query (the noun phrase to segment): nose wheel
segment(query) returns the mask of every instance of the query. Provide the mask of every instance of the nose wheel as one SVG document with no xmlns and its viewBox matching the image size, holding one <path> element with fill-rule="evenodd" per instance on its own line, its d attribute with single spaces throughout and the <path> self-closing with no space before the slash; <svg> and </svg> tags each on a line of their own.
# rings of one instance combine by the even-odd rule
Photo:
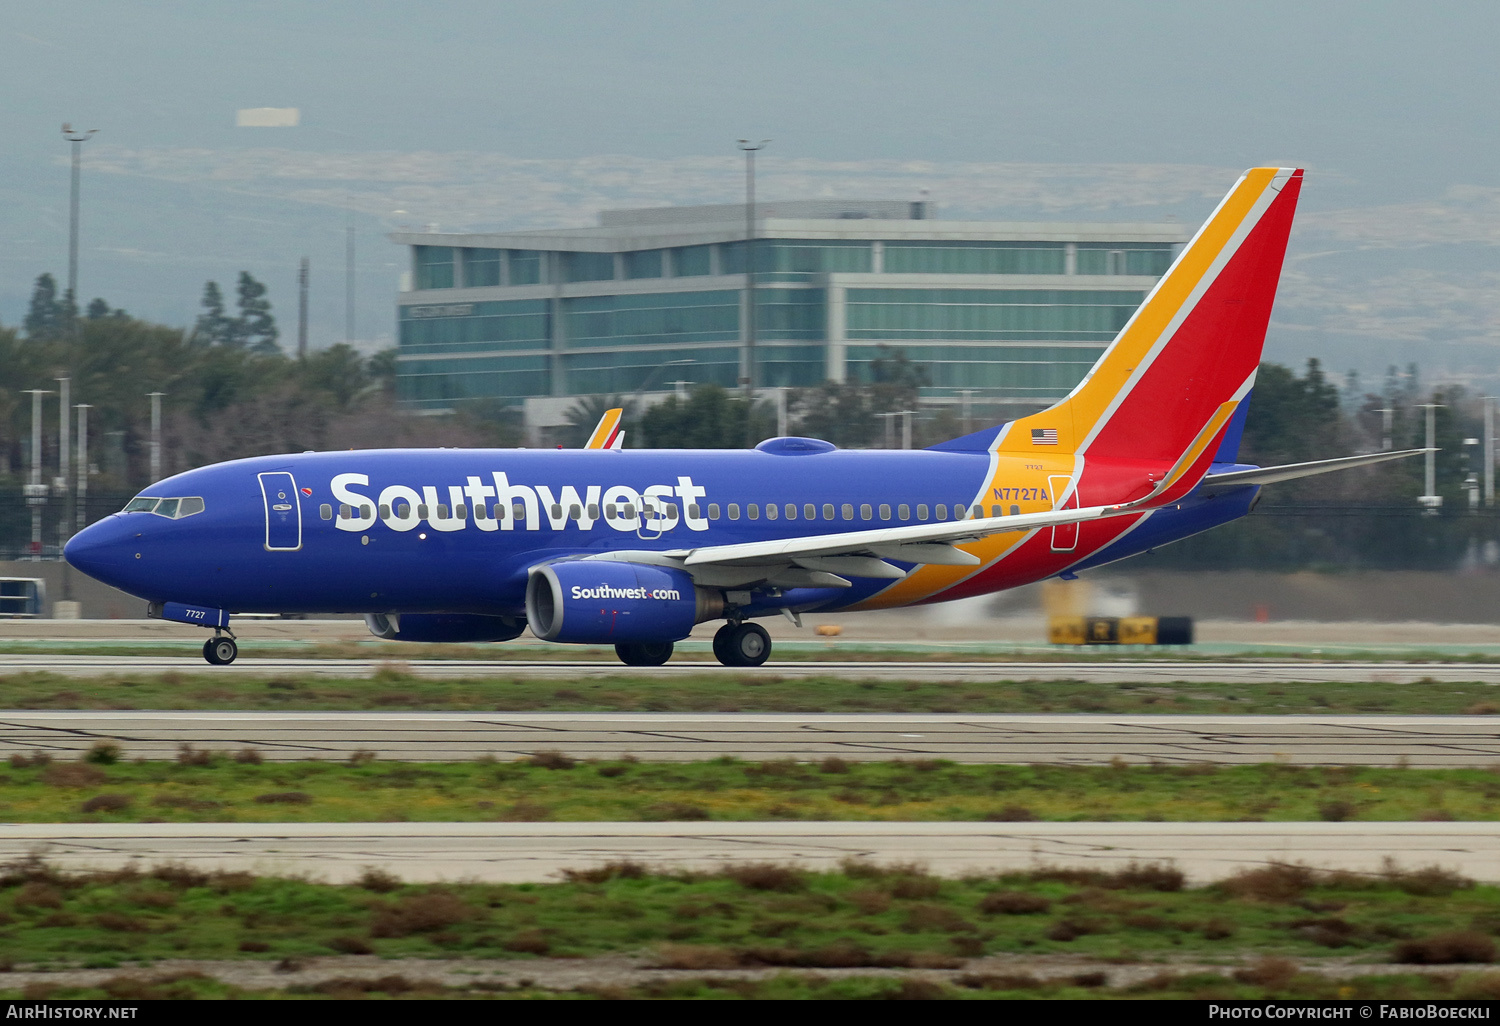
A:
<svg viewBox="0 0 1500 1026">
<path fill-rule="evenodd" d="M 762 626 L 752 622 L 727 623 L 716 633 L 713 642 L 714 654 L 723 665 L 737 667 L 754 667 L 762 665 L 768 658 L 771 650 L 771 642 L 768 634 Z"/>
<path fill-rule="evenodd" d="M 237 657 L 237 645 L 233 638 L 225 636 L 220 636 L 211 639 L 205 643 L 202 650 L 205 660 L 212 665 L 227 665 L 233 662 Z"/>
</svg>

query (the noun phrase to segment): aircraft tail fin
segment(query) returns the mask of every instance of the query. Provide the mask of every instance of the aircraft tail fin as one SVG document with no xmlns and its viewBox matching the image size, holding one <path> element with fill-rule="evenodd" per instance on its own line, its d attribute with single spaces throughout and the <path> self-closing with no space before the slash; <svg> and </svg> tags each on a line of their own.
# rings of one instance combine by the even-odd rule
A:
<svg viewBox="0 0 1500 1026">
<path fill-rule="evenodd" d="M 1165 493 L 1194 485 L 1243 419 L 1235 417 L 1254 382 L 1302 180 L 1301 169 L 1265 168 L 1246 171 L 1190 242 L 1082 382 L 1060 404 L 1012 423 L 998 433 L 992 448 L 1004 453 L 1060 454 L 1132 458 L 1166 462 L 1172 469 L 1154 484 L 1150 498 L 1166 502 Z"/>
</svg>

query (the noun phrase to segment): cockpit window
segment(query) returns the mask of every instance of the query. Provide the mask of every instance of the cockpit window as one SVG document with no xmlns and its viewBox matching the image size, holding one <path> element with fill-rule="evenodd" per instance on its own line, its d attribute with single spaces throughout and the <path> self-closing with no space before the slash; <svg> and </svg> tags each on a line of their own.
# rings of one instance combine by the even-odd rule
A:
<svg viewBox="0 0 1500 1026">
<path fill-rule="evenodd" d="M 202 512 L 205 507 L 204 500 L 200 497 L 183 497 L 161 498 L 143 496 L 132 499 L 122 512 L 153 512 L 157 515 L 172 519 L 181 519 Z"/>
</svg>

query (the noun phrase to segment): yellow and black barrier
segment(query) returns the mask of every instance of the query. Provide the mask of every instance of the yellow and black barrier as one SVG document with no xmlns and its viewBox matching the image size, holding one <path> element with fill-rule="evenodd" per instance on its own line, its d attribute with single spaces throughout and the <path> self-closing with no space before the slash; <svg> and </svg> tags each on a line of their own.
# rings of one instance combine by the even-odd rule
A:
<svg viewBox="0 0 1500 1026">
<path fill-rule="evenodd" d="M 1049 643 L 1061 645 L 1190 645 L 1194 641 L 1192 617 L 1079 617 L 1059 616 L 1049 618 Z"/>
</svg>

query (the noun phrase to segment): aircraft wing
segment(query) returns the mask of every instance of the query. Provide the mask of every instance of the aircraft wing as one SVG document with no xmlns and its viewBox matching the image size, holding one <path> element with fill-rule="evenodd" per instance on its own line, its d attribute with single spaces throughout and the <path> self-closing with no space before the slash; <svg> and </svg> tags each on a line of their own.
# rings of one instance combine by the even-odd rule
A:
<svg viewBox="0 0 1500 1026">
<path fill-rule="evenodd" d="M 623 431 L 620 426 L 623 411 L 620 407 L 606 410 L 584 448 L 589 449 L 620 449 L 623 442 Z"/>
<path fill-rule="evenodd" d="M 1303 478 L 1360 466 L 1375 464 L 1433 451 L 1425 448 L 1409 449 L 1294 464 L 1205 475 L 1200 486 L 1227 486 L 1256 484 L 1260 485 Z"/>
<path fill-rule="evenodd" d="M 667 563 L 681 567 L 704 585 L 732 587 L 763 581 L 780 586 L 850 586 L 846 577 L 902 579 L 907 572 L 887 560 L 924 564 L 979 566 L 981 559 L 955 546 L 992 535 L 1021 532 L 1138 512 L 1138 507 L 1121 505 L 972 519 L 772 540 L 651 552 L 602 553 L 583 558 Z"/>
</svg>

